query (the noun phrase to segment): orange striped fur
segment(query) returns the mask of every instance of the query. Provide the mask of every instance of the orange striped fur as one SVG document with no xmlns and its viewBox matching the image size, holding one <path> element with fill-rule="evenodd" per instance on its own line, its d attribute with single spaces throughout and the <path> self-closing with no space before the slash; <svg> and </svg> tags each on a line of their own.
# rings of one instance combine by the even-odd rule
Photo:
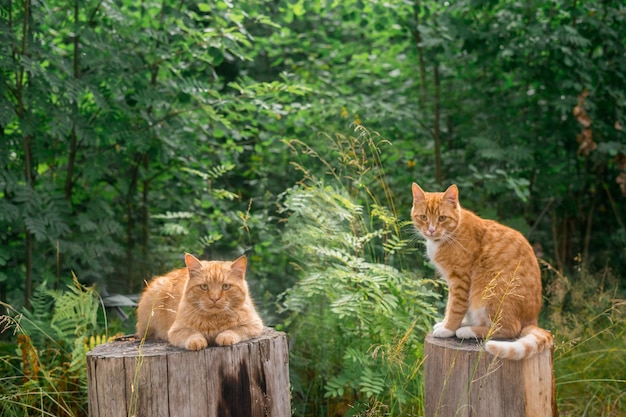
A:
<svg viewBox="0 0 626 417">
<path fill-rule="evenodd" d="M 483 219 L 460 206 L 457 185 L 452 185 L 444 192 L 424 192 L 415 182 L 412 186 L 413 202 L 411 217 L 416 228 L 426 240 L 427 255 L 447 282 L 449 291 L 444 320 L 434 326 L 433 336 L 443 338 L 455 336 L 462 339 L 473 338 L 489 339 L 485 345 L 487 351 L 501 358 L 517 360 L 529 357 L 553 345 L 551 333 L 536 326 L 542 302 L 541 274 L 536 257 L 529 243 L 520 233 L 495 221 Z"/>
<path fill-rule="evenodd" d="M 173 345 L 191 350 L 202 350 L 210 344 L 231 345 L 260 335 L 264 327 L 250 297 L 245 277 L 247 262 L 245 255 L 234 261 L 201 261 L 189 254 L 185 255 L 186 268 L 178 269 L 163 276 L 155 277 L 143 292 L 137 308 L 137 336 L 142 338 L 167 340 Z"/>
</svg>

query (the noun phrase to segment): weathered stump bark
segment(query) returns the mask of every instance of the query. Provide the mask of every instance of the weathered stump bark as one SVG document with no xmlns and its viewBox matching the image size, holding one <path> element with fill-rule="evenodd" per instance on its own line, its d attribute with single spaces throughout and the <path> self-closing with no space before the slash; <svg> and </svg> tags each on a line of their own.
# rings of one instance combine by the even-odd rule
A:
<svg viewBox="0 0 626 417">
<path fill-rule="evenodd" d="M 287 338 L 285 334 L 266 327 L 261 337 L 225 347 L 210 347 L 200 351 L 190 351 L 174 347 L 165 342 L 149 341 L 141 345 L 139 341 L 118 341 L 99 346 L 87 353 L 87 365 L 89 412 L 90 417 L 247 417 L 291 416 Z"/>
<path fill-rule="evenodd" d="M 483 349 L 481 342 L 467 340 L 463 341 L 455 338 L 445 339 L 434 338 L 430 333 L 425 339 L 425 403 L 426 417 L 557 417 L 555 393 L 555 385 L 551 350 L 547 350 L 526 360 L 516 361 L 497 359 Z"/>
</svg>

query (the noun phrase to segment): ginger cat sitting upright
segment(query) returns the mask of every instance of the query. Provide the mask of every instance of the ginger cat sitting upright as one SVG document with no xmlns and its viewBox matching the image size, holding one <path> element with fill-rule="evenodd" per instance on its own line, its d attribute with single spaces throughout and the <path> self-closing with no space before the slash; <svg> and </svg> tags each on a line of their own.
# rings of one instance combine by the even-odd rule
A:
<svg viewBox="0 0 626 417">
<path fill-rule="evenodd" d="M 245 277 L 247 262 L 245 255 L 233 261 L 201 261 L 187 253 L 185 257 L 186 268 L 178 269 L 163 276 L 155 277 L 143 292 L 137 308 L 137 336 L 141 338 L 167 340 L 173 345 L 190 350 L 201 350 L 214 343 L 218 345 L 231 345 L 261 335 L 263 328 L 263 323 L 256 310 L 250 297 Z"/>
<path fill-rule="evenodd" d="M 452 185 L 444 192 L 425 192 L 414 182 L 412 188 L 413 197 L 412 220 L 416 228 L 426 240 L 427 255 L 447 282 L 449 291 L 444 320 L 434 326 L 433 336 L 440 338 L 457 337 L 462 339 L 475 338 L 489 338 L 485 345 L 487 351 L 501 358 L 517 360 L 524 359 L 551 347 L 553 342 L 551 333 L 536 326 L 542 302 L 541 273 L 536 257 L 528 241 L 518 232 L 495 221 L 485 220 L 460 206 L 457 185 Z M 492 340 L 494 339 L 518 339 L 510 341 Z"/>
</svg>

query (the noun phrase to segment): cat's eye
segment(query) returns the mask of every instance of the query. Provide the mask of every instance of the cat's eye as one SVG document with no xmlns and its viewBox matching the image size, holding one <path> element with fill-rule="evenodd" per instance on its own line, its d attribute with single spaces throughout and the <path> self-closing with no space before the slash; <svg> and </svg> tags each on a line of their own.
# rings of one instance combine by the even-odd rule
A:
<svg viewBox="0 0 626 417">
<path fill-rule="evenodd" d="M 442 222 L 446 220 L 447 216 L 443 215 L 441 215 L 441 217 L 440 215 L 438 219 L 440 223 L 441 222 Z"/>
<path fill-rule="evenodd" d="M 231 284 L 223 284 L 222 286 L 222 290 L 224 290 L 225 291 L 230 289 L 231 288 Z"/>
<path fill-rule="evenodd" d="M 423 214 L 419 216 L 420 220 L 425 221 L 427 220 L 427 216 Z"/>
<path fill-rule="evenodd" d="M 208 284 L 204 283 L 202 284 L 200 284 L 199 287 L 202 291 L 207 291 L 209 287 Z"/>
</svg>

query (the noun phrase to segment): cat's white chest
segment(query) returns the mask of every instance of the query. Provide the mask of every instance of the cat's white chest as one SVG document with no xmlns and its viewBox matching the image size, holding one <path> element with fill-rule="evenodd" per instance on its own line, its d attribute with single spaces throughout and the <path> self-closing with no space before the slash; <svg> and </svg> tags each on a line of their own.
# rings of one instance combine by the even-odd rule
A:
<svg viewBox="0 0 626 417">
<path fill-rule="evenodd" d="M 432 241 L 434 240 L 427 239 L 426 244 L 427 254 L 430 260 L 434 263 L 435 261 L 435 256 L 438 249 L 440 245 L 440 242 Z"/>
<path fill-rule="evenodd" d="M 442 268 L 436 261 L 436 255 L 441 243 L 433 240 L 427 239 L 426 244 L 426 248 L 427 254 L 430 260 L 435 266 L 439 272 L 441 274 L 447 279 L 445 272 Z"/>
</svg>

